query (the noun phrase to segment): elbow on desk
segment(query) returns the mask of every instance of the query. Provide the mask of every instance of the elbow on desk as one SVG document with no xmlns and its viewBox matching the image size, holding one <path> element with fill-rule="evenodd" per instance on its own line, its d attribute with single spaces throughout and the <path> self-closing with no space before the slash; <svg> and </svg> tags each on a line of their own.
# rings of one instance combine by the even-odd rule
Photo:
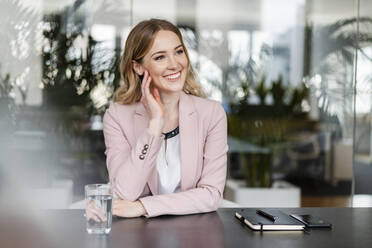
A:
<svg viewBox="0 0 372 248">
<path fill-rule="evenodd" d="M 219 196 L 214 203 L 212 207 L 212 211 L 216 211 L 218 209 L 222 202 L 223 198 L 222 196 Z"/>
<path fill-rule="evenodd" d="M 124 199 L 130 201 L 135 201 L 139 199 L 142 193 L 142 190 L 139 190 L 134 188 L 130 188 L 127 186 L 119 185 L 121 184 L 117 183 L 114 186 L 114 192 L 120 199 Z"/>
<path fill-rule="evenodd" d="M 216 211 L 222 203 L 223 197 L 219 190 L 214 188 L 206 187 L 205 189 L 209 191 L 210 198 L 208 199 L 206 199 L 206 210 L 208 210 L 204 212 L 207 212 Z"/>
<path fill-rule="evenodd" d="M 219 199 L 215 199 L 208 201 L 203 209 L 200 209 L 200 213 L 205 213 L 217 211 L 222 202 L 222 197 L 221 199 L 217 198 Z"/>
</svg>

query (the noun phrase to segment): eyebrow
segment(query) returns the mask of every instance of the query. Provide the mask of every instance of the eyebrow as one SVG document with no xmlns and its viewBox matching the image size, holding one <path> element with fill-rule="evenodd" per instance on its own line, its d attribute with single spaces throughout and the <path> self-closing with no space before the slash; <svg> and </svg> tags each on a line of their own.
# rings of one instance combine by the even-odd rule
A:
<svg viewBox="0 0 372 248">
<path fill-rule="evenodd" d="M 152 57 L 156 54 L 160 53 L 164 53 L 167 51 L 158 51 L 154 53 L 150 56 Z M 181 44 L 177 46 L 173 49 L 175 50 L 179 49 L 177 48 L 184 46 Z"/>
</svg>

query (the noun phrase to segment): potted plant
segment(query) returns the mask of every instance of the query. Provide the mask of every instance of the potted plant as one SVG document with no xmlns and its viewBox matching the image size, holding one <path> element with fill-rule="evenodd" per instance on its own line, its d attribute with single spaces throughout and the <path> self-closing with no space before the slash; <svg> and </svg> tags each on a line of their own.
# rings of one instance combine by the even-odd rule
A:
<svg viewBox="0 0 372 248">
<path fill-rule="evenodd" d="M 241 204 L 252 202 L 252 198 L 261 196 L 263 200 L 279 198 L 277 202 L 283 202 L 280 197 L 288 197 L 287 193 L 294 195 L 292 203 L 287 202 L 290 206 L 299 205 L 300 193 L 299 189 L 287 183 L 272 181 L 273 162 L 285 148 L 286 138 L 294 130 L 313 126 L 311 122 L 302 110 L 301 103 L 308 98 L 308 89 L 304 84 L 300 84 L 300 87 L 292 88 L 283 85 L 282 76 L 272 82 L 270 88 L 265 86 L 265 79 L 264 77 L 258 81 L 253 90 L 260 100 L 259 104 L 254 105 L 249 103 L 250 92 L 247 88 L 247 83 L 243 82 L 241 86 L 243 94 L 238 103 L 231 103 L 231 111 L 228 116 L 228 123 L 230 140 L 239 139 L 242 143 L 234 145 L 242 147 L 245 143 L 245 149 L 238 148 L 238 157 L 237 161 L 240 165 L 240 171 L 245 181 L 228 180 L 226 189 L 227 199 L 235 201 Z M 266 103 L 266 97 L 270 95 L 274 102 L 270 105 Z M 269 202 L 261 201 L 263 205 L 269 206 Z M 273 186 L 282 188 L 271 189 Z"/>
</svg>

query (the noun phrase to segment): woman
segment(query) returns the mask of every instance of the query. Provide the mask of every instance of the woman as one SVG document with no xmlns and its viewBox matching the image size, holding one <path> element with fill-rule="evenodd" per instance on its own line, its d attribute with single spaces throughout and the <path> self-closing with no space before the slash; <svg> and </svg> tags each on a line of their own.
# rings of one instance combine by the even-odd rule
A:
<svg viewBox="0 0 372 248">
<path fill-rule="evenodd" d="M 115 193 L 120 199 L 114 200 L 113 215 L 125 217 L 135 217 L 142 216 L 151 217 L 166 214 L 180 215 L 213 211 L 217 209 L 222 200 L 226 176 L 227 130 L 226 115 L 221 105 L 214 101 L 204 99 L 201 87 L 196 81 L 181 34 L 177 27 L 165 20 L 151 19 L 140 23 L 133 28 L 127 39 L 121 63 L 120 69 L 124 84 L 115 94 L 115 100 L 105 114 L 103 124 L 109 177 Z"/>
</svg>

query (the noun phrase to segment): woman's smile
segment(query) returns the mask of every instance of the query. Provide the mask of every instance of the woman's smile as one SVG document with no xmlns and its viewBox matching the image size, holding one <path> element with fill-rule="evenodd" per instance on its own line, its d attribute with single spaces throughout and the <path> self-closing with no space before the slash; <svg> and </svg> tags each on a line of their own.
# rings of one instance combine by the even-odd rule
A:
<svg viewBox="0 0 372 248">
<path fill-rule="evenodd" d="M 181 73 L 180 71 L 178 72 L 164 76 L 167 80 L 171 82 L 175 82 L 179 80 L 181 77 Z"/>
</svg>

